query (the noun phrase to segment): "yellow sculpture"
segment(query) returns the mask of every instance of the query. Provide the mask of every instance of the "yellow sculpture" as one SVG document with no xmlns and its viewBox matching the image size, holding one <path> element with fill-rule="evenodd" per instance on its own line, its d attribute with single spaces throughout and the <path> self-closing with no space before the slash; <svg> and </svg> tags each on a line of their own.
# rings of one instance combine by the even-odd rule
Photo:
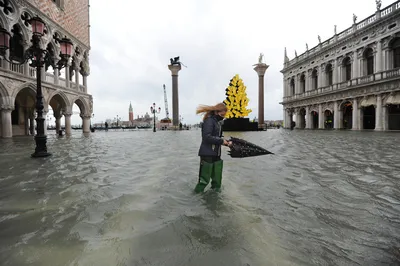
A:
<svg viewBox="0 0 400 266">
<path fill-rule="evenodd" d="M 246 91 L 246 87 L 241 79 L 237 73 L 230 81 L 229 86 L 226 90 L 226 98 L 224 102 L 228 109 L 228 111 L 225 117 L 228 118 L 242 118 L 249 115 L 253 111 L 250 109 L 246 109 L 249 101 L 247 97 Z"/>
</svg>

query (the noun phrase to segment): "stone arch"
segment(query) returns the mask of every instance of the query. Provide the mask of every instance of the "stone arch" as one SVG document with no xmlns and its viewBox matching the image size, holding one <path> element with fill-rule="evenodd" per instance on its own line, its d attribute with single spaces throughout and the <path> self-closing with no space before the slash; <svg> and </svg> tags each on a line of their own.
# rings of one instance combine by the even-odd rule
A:
<svg viewBox="0 0 400 266">
<path fill-rule="evenodd" d="M 327 108 L 324 108 L 323 114 L 320 114 L 323 116 L 324 126 L 325 129 L 333 129 L 334 125 L 334 120 L 333 109 L 329 107 L 325 107 Z"/>
<path fill-rule="evenodd" d="M 81 115 L 90 115 L 90 110 L 89 106 L 87 102 L 83 97 L 80 96 L 75 98 L 71 101 L 70 107 L 72 111 L 72 109 L 74 104 L 76 103 L 80 109 Z"/>
<path fill-rule="evenodd" d="M 30 43 L 30 35 L 26 27 L 25 26 L 21 26 L 21 22 L 19 21 L 15 23 L 10 25 L 10 34 L 12 34 L 11 30 L 12 30 L 14 26 L 16 26 L 20 29 L 23 39 L 24 42 L 26 42 Z"/>
<path fill-rule="evenodd" d="M 341 123 L 340 128 L 347 129 L 352 129 L 353 119 L 353 101 L 349 99 L 348 99 L 341 101 L 338 106 L 339 112 L 339 123 Z"/>
<path fill-rule="evenodd" d="M 338 109 L 340 110 L 343 109 L 345 103 L 351 102 L 349 103 L 353 104 L 353 99 L 344 99 L 346 100 L 342 100 L 338 105 Z"/>
<path fill-rule="evenodd" d="M 31 83 L 26 83 L 14 89 L 12 100 L 13 98 L 14 109 L 11 114 L 12 132 L 13 136 L 22 135 L 34 135 L 34 123 L 36 100 L 36 89 Z M 46 112 L 46 105 L 44 100 L 44 106 Z"/>
<path fill-rule="evenodd" d="M 36 86 L 35 84 L 30 82 L 26 82 L 26 83 L 21 84 L 15 88 L 12 94 L 13 97 L 15 98 L 20 91 L 25 88 L 28 88 L 33 90 L 36 95 Z"/>
<path fill-rule="evenodd" d="M 66 110 L 71 106 L 71 104 L 68 98 L 64 92 L 60 90 L 57 90 L 50 94 L 47 101 L 54 111 L 54 103 L 52 100 L 55 98 L 57 102 L 58 102 L 60 106 L 57 106 L 61 109 Z"/>
</svg>

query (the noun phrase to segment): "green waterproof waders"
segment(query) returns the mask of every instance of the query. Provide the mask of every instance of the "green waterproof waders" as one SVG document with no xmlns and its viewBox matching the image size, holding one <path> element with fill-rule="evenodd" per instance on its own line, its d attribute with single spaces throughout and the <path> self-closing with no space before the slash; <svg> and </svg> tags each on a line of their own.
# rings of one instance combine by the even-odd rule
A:
<svg viewBox="0 0 400 266">
<path fill-rule="evenodd" d="M 211 178 L 212 180 L 211 185 L 212 189 L 219 191 L 221 187 L 222 175 L 222 169 L 223 161 L 221 160 L 211 163 L 201 160 L 199 174 L 199 178 L 198 183 L 195 188 L 195 192 L 198 193 L 203 192 L 206 187 L 210 181 Z"/>
<path fill-rule="evenodd" d="M 211 184 L 211 188 L 215 190 L 215 191 L 219 191 L 221 190 L 222 180 L 223 161 L 224 160 L 220 160 L 213 163 L 213 169 L 211 178 L 212 180 Z"/>
</svg>

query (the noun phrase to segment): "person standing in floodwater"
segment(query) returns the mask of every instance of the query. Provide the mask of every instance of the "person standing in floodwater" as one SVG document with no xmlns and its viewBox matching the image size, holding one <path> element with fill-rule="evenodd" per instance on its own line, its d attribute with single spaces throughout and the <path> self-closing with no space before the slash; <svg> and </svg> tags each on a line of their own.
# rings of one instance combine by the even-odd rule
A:
<svg viewBox="0 0 400 266">
<path fill-rule="evenodd" d="M 217 105 L 213 106 L 200 105 L 196 110 L 196 114 L 204 113 L 202 128 L 202 140 L 198 154 L 200 157 L 200 165 L 198 182 L 194 190 L 197 193 L 203 192 L 205 188 L 211 180 L 211 188 L 217 191 L 220 191 L 222 183 L 223 160 L 221 158 L 221 145 L 230 146 L 232 143 L 222 138 L 222 121 L 224 118 L 227 111 L 227 106 L 223 103 L 218 103 Z"/>
</svg>

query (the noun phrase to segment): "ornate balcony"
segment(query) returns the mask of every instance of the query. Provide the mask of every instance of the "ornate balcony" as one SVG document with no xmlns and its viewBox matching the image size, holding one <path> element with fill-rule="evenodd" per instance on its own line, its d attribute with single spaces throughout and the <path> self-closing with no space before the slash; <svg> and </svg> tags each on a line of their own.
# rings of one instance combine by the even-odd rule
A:
<svg viewBox="0 0 400 266">
<path fill-rule="evenodd" d="M 0 59 L 0 71 L 10 71 L 13 73 L 17 73 L 17 75 L 20 75 L 26 78 L 32 79 L 32 82 L 35 82 L 36 76 L 36 69 L 32 67 L 28 66 L 11 63 L 9 65 L 9 69 L 4 67 L 4 61 Z M 69 87 L 67 87 L 67 83 L 65 78 L 59 77 L 58 79 L 58 83 L 57 85 L 56 79 L 54 75 L 48 72 L 46 72 L 44 77 L 43 78 L 43 82 L 58 86 L 64 87 L 66 89 L 78 91 L 82 93 L 87 93 L 86 87 L 83 85 L 79 84 L 79 86 L 77 89 L 76 83 L 71 81 L 69 83 Z M 29 73 L 25 73 L 25 69 L 27 69 Z"/>
<path fill-rule="evenodd" d="M 381 82 L 391 81 L 400 78 L 400 68 L 389 70 L 357 78 L 328 86 L 322 87 L 291 96 L 283 97 L 283 103 L 285 103 L 297 100 L 318 96 L 347 90 L 360 87 L 373 85 L 374 83 Z"/>
</svg>

